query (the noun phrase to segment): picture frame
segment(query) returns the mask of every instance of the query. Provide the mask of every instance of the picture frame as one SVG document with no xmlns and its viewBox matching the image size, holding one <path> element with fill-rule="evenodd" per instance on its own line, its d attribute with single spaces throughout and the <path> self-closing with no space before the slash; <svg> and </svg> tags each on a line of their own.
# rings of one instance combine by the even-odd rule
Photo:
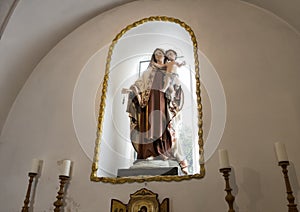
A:
<svg viewBox="0 0 300 212">
<path fill-rule="evenodd" d="M 110 212 L 169 212 L 169 198 L 164 198 L 161 204 L 158 199 L 158 194 L 153 192 L 152 191 L 145 188 L 143 188 L 130 195 L 130 199 L 128 203 L 126 204 L 122 203 L 120 200 L 114 199 L 111 200 L 111 208 Z"/>
<path fill-rule="evenodd" d="M 159 181 L 179 181 L 193 179 L 200 179 L 205 176 L 204 157 L 204 148 L 202 122 L 202 108 L 201 99 L 199 66 L 198 53 L 198 44 L 194 33 L 190 26 L 176 18 L 163 16 L 150 16 L 152 17 L 142 19 L 131 24 L 121 30 L 113 40 L 108 50 L 105 69 L 105 73 L 101 87 L 101 95 L 99 107 L 99 111 L 97 131 L 97 137 L 95 143 L 94 154 L 92 166 L 92 171 L 90 177 L 91 181 L 117 184 L 121 183 L 132 182 Z M 113 75 L 120 75 L 119 72 L 115 71 L 115 67 L 119 65 L 119 61 L 116 61 L 120 52 L 116 50 L 118 45 L 123 48 L 118 48 L 124 50 L 123 43 L 122 42 L 127 39 L 126 35 L 131 30 L 153 23 L 162 23 L 169 27 L 168 23 L 175 26 L 189 37 L 190 42 L 189 46 L 191 58 L 189 57 L 190 62 L 189 71 L 193 89 L 191 96 L 191 102 L 194 120 L 192 129 L 194 132 L 193 147 L 189 147 L 193 152 L 192 164 L 194 167 L 194 171 L 185 175 L 181 174 L 167 174 L 158 172 L 154 174 L 137 174 L 125 176 L 109 175 L 109 169 L 113 168 L 115 172 L 124 168 L 118 165 L 114 167 L 110 164 L 104 164 L 102 163 L 123 162 L 118 159 L 122 153 L 118 153 L 119 149 L 127 149 L 126 148 L 119 146 L 121 142 L 117 141 L 112 137 L 109 136 L 120 132 L 117 130 L 112 130 L 107 128 L 107 123 L 110 125 L 123 125 L 117 120 L 109 120 L 114 113 L 107 114 L 110 109 L 116 105 L 113 100 L 110 99 L 110 89 L 114 81 Z M 107 157 L 107 151 L 113 152 L 114 156 Z M 115 93 L 122 93 L 116 90 Z M 126 113 L 124 108 L 124 111 L 119 113 Z M 133 171 L 129 167 L 128 171 Z M 178 169 L 180 172 L 180 168 L 178 165 Z M 129 130 L 129 123 L 128 125 L 128 132 Z M 148 171 L 150 169 L 143 169 Z"/>
</svg>

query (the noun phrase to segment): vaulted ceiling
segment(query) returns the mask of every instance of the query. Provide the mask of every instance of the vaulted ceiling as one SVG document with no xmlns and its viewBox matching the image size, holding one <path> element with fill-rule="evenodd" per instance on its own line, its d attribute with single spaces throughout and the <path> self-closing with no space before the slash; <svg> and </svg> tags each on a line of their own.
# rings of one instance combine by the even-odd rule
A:
<svg viewBox="0 0 300 212">
<path fill-rule="evenodd" d="M 68 34 L 83 23 L 97 15 L 113 8 L 134 1 L 132 0 L 68 0 L 64 1 L 58 0 L 52 0 L 36 1 L 30 0 L 26 1 L 12 0 L 0 0 L 0 28 L 2 26 L 0 33 L 2 36 L 0 42 L 0 132 L 1 132 L 10 110 L 18 94 L 24 85 L 31 73 L 39 62 L 56 44 Z M 273 14 L 287 23 L 300 35 L 300 0 L 244 0 L 243 2 L 259 8 Z"/>
</svg>

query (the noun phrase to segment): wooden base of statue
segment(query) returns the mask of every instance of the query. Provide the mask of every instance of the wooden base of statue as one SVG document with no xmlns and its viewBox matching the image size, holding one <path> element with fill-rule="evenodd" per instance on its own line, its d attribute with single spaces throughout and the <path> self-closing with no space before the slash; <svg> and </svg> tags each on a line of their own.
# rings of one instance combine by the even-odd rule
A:
<svg viewBox="0 0 300 212">
<path fill-rule="evenodd" d="M 298 212 L 297 206 L 298 205 L 294 203 L 295 199 L 293 195 L 293 194 L 289 180 L 287 166 L 289 165 L 289 161 L 282 161 L 277 164 L 282 167 L 282 170 L 284 177 L 287 193 L 287 199 L 289 203 L 288 206 L 288 211 L 291 212 Z"/>
<path fill-rule="evenodd" d="M 28 174 L 29 178 L 29 180 L 26 196 L 24 202 L 24 206 L 23 206 L 21 211 L 24 212 L 28 212 L 29 208 L 30 196 L 32 184 L 34 178 L 37 174 L 38 173 L 33 173 L 29 172 Z"/>
<path fill-rule="evenodd" d="M 179 165 L 177 161 L 173 160 L 151 160 L 137 159 L 133 164 L 133 165 L 128 168 L 118 169 L 117 176 L 118 177 L 139 176 L 154 176 L 179 175 Z"/>
<path fill-rule="evenodd" d="M 58 192 L 58 195 L 56 196 L 57 200 L 52 204 L 55 206 L 54 212 L 61 212 L 60 207 L 63 206 L 63 201 L 65 188 L 65 184 L 69 181 L 70 177 L 69 176 L 65 176 L 61 175 L 59 176 L 60 182 L 60 188 Z"/>
<path fill-rule="evenodd" d="M 117 177 L 121 177 L 136 176 L 144 176 L 148 175 L 153 176 L 160 175 L 158 176 L 173 175 L 178 175 L 178 167 L 164 167 L 160 168 L 144 168 L 126 169 L 118 169 L 118 172 Z"/>
<path fill-rule="evenodd" d="M 229 183 L 229 173 L 231 170 L 231 168 L 223 168 L 219 170 L 219 171 L 224 174 L 223 175 L 225 180 L 226 187 L 225 185 L 225 191 L 227 192 L 227 196 L 226 194 L 225 199 L 229 206 L 229 208 L 228 212 L 235 212 L 234 208 L 233 210 L 233 205 L 235 197 L 233 196 L 231 192 L 232 190 Z"/>
</svg>

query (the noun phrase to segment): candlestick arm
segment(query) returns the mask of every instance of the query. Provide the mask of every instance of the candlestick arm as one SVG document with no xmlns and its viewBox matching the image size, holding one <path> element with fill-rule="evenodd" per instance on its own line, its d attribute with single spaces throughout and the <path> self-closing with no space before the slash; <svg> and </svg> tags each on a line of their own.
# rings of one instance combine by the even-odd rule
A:
<svg viewBox="0 0 300 212">
<path fill-rule="evenodd" d="M 28 175 L 29 177 L 29 181 L 27 190 L 24 202 L 24 206 L 23 206 L 21 211 L 24 212 L 28 212 L 29 208 L 30 196 L 32 184 L 34 177 L 38 174 L 36 173 L 29 172 Z"/>
<path fill-rule="evenodd" d="M 293 194 L 289 179 L 288 174 L 287 166 L 289 165 L 289 161 L 281 161 L 277 164 L 282 167 L 282 174 L 283 172 L 286 187 L 287 199 L 289 203 L 287 206 L 288 206 L 288 211 L 291 212 L 298 212 L 297 206 L 298 205 L 294 203 L 295 199 L 293 195 Z"/>
<path fill-rule="evenodd" d="M 63 206 L 64 190 L 65 185 L 69 180 L 70 177 L 68 176 L 61 175 L 59 176 L 60 182 L 60 187 L 58 193 L 58 195 L 56 196 L 57 200 L 52 204 L 55 206 L 54 212 L 60 212 L 60 207 Z"/>
<path fill-rule="evenodd" d="M 223 175 L 225 180 L 225 191 L 227 192 L 227 196 L 226 194 L 225 199 L 229 206 L 229 208 L 228 212 L 235 212 L 234 207 L 233 209 L 233 205 L 235 198 L 232 194 L 231 192 L 232 190 L 230 186 L 229 179 L 229 173 L 231 170 L 231 168 L 222 168 L 221 167 L 220 172 L 224 174 Z"/>
</svg>

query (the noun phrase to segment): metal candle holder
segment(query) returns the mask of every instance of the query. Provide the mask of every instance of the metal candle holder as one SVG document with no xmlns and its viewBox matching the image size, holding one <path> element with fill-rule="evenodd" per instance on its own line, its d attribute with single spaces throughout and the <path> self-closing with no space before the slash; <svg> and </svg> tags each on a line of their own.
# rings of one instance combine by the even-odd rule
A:
<svg viewBox="0 0 300 212">
<path fill-rule="evenodd" d="M 231 168 L 222 168 L 218 170 L 222 173 L 223 173 L 223 174 L 225 181 L 226 185 L 225 190 L 227 192 L 227 196 L 226 194 L 225 199 L 229 206 L 229 208 L 228 212 L 235 212 L 234 208 L 233 210 L 233 205 L 235 197 L 233 196 L 231 192 L 232 190 L 229 183 L 229 173 L 231 170 Z"/>
<path fill-rule="evenodd" d="M 52 204 L 55 206 L 54 212 L 60 212 L 60 207 L 63 205 L 64 191 L 65 184 L 69 181 L 70 177 L 68 176 L 61 175 L 59 176 L 60 182 L 60 188 L 58 192 L 58 195 L 56 196 L 57 200 Z"/>
<path fill-rule="evenodd" d="M 28 212 L 29 208 L 30 196 L 32 183 L 34 178 L 37 174 L 38 173 L 34 173 L 30 172 L 28 173 L 29 179 L 29 180 L 26 196 L 24 202 L 24 206 L 23 206 L 21 211 L 24 212 Z"/>
<path fill-rule="evenodd" d="M 289 161 L 281 161 L 277 164 L 282 167 L 282 170 L 284 177 L 287 193 L 287 199 L 289 203 L 288 206 L 288 212 L 298 212 L 297 206 L 298 205 L 294 203 L 295 199 L 293 195 L 293 194 L 289 180 L 287 166 L 289 165 Z"/>
</svg>

